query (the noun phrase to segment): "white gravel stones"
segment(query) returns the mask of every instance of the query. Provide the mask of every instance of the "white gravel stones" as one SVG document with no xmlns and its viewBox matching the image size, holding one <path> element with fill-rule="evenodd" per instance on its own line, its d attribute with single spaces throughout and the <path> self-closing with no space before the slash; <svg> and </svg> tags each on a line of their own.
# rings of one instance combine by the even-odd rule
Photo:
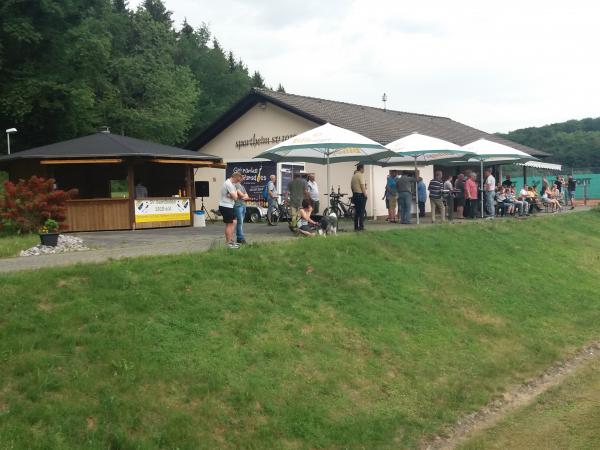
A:
<svg viewBox="0 0 600 450">
<path fill-rule="evenodd" d="M 56 247 L 46 246 L 41 245 L 41 244 L 20 252 L 20 256 L 37 256 L 45 254 L 54 254 L 72 252 L 86 251 L 90 249 L 83 244 L 83 239 L 73 236 L 64 235 L 60 234 L 58 238 L 58 243 Z"/>
</svg>

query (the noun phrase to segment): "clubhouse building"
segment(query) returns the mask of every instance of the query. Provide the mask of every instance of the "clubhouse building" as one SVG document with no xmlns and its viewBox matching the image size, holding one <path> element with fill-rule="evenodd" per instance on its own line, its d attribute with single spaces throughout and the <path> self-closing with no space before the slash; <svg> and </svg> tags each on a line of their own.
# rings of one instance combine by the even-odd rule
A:
<svg viewBox="0 0 600 450">
<path fill-rule="evenodd" d="M 547 156 L 544 152 L 513 142 L 460 123 L 449 118 L 390 110 L 254 88 L 210 126 L 187 144 L 188 149 L 216 156 L 228 164 L 228 173 L 236 166 L 246 168 L 260 182 L 266 182 L 270 170 L 278 175 L 279 192 L 285 192 L 292 171 L 302 171 L 315 173 L 321 196 L 321 206 L 326 204 L 325 194 L 332 189 L 350 194 L 350 180 L 356 163 L 339 163 L 331 165 L 331 186 L 326 186 L 326 166 L 310 163 L 276 164 L 265 161 L 252 160 L 255 156 L 282 141 L 328 122 L 361 134 L 384 145 L 415 132 L 447 140 L 462 145 L 483 138 L 505 144 L 539 158 Z M 364 170 L 370 195 L 367 204 L 367 215 L 372 216 L 383 216 L 387 214 L 383 197 L 387 173 L 390 169 L 411 170 L 414 166 L 382 167 L 367 165 Z M 222 169 L 204 168 L 196 172 L 195 182 L 203 182 L 206 187 L 204 200 L 208 208 L 215 208 L 219 200 L 219 191 L 226 175 Z M 420 167 L 422 176 L 426 184 L 433 176 L 434 166 Z M 444 168 L 454 173 L 458 167 Z M 262 170 L 261 164 L 271 169 Z"/>
</svg>

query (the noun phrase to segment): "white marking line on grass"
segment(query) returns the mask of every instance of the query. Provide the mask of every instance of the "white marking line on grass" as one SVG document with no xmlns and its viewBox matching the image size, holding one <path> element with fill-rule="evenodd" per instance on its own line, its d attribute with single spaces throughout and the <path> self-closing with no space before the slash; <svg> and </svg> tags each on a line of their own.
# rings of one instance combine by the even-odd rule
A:
<svg viewBox="0 0 600 450">
<path fill-rule="evenodd" d="M 551 366 L 543 374 L 520 385 L 511 390 L 504 393 L 502 397 L 485 406 L 478 411 L 470 414 L 458 421 L 455 425 L 436 436 L 425 441 L 419 448 L 427 450 L 445 450 L 452 449 L 461 444 L 478 432 L 488 429 L 502 420 L 510 413 L 531 403 L 539 396 L 549 389 L 559 385 L 569 376 L 583 366 L 595 359 L 600 358 L 600 341 L 596 341 L 578 351 L 572 356 Z"/>
</svg>

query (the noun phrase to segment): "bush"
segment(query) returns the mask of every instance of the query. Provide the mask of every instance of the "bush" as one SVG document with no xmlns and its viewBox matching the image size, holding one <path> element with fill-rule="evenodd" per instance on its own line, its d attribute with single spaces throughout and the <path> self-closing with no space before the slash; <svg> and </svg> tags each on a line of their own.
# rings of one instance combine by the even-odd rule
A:
<svg viewBox="0 0 600 450">
<path fill-rule="evenodd" d="M 15 228 L 19 233 L 37 232 L 49 218 L 54 220 L 63 226 L 66 210 L 66 201 L 73 197 L 77 194 L 77 190 L 64 191 L 54 189 L 55 180 L 33 176 L 27 180 L 20 180 L 15 184 L 9 181 L 4 182 L 4 192 L 0 198 L 0 219 L 4 228 Z"/>
</svg>

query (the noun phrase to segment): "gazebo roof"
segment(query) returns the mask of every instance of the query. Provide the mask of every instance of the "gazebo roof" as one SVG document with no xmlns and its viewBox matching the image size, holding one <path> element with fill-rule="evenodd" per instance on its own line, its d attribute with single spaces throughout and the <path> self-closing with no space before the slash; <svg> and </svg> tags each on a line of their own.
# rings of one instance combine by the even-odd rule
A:
<svg viewBox="0 0 600 450">
<path fill-rule="evenodd" d="M 192 160 L 221 162 L 219 157 L 152 142 L 124 136 L 112 134 L 108 132 L 100 132 L 95 134 L 74 139 L 38 147 L 8 155 L 0 158 L 0 164 L 21 160 L 34 159 L 77 159 L 100 158 L 123 158 L 132 157 Z"/>
</svg>

